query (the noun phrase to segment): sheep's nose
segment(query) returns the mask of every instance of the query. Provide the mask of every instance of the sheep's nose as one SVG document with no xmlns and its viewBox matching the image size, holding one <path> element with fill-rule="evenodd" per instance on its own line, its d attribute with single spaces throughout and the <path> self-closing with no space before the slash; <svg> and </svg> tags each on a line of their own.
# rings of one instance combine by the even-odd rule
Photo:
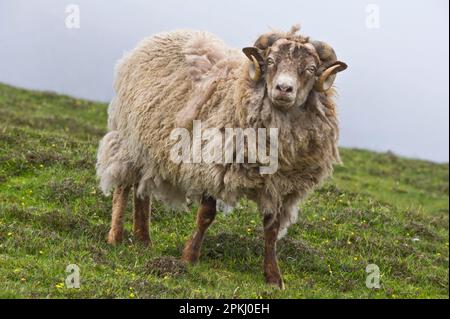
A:
<svg viewBox="0 0 450 319">
<path fill-rule="evenodd" d="M 292 93 L 293 91 L 293 86 L 292 86 L 288 84 L 277 84 L 276 87 L 277 90 L 284 93 Z"/>
</svg>

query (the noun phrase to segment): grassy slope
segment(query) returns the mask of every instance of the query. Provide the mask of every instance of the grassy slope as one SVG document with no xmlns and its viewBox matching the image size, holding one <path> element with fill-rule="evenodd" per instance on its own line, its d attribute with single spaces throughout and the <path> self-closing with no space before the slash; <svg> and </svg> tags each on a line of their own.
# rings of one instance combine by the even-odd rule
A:
<svg viewBox="0 0 450 319">
<path fill-rule="evenodd" d="M 121 297 L 125 298 L 174 297 L 327 298 L 331 297 L 382 298 L 401 298 L 448 297 L 448 229 L 449 169 L 447 164 L 443 165 L 399 158 L 391 154 L 378 154 L 366 151 L 341 149 L 345 166 L 337 168 L 334 178 L 315 193 L 302 206 L 298 224 L 292 226 L 287 237 L 279 245 L 280 265 L 288 288 L 283 292 L 264 286 L 262 272 L 262 247 L 260 219 L 254 205 L 245 202 L 231 215 L 220 215 L 208 234 L 200 264 L 186 269 L 168 256 L 178 257 L 184 243 L 193 229 L 195 214 L 169 211 L 155 204 L 151 229 L 154 246 L 151 250 L 134 243 L 130 232 L 131 212 L 126 213 L 127 242 L 114 248 L 105 243 L 111 208 L 110 200 L 98 192 L 94 168 L 97 143 L 105 131 L 106 105 L 53 94 L 27 91 L 0 84 L 0 297 Z M 365 266 L 370 263 L 376 263 L 381 269 L 382 287 L 378 291 L 365 288 Z M 81 270 L 81 290 L 64 288 L 65 268 L 70 263 L 77 263 Z"/>
</svg>

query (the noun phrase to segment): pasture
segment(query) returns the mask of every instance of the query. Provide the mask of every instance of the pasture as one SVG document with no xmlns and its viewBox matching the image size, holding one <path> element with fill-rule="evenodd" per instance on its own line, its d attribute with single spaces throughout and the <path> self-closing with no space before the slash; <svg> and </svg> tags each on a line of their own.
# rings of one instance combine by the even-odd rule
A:
<svg viewBox="0 0 450 319">
<path fill-rule="evenodd" d="M 170 210 L 159 203 L 153 204 L 150 230 L 153 246 L 148 248 L 134 242 L 131 233 L 131 204 L 127 210 L 125 242 L 115 247 L 107 246 L 106 239 L 110 223 L 111 200 L 100 193 L 94 172 L 98 142 L 106 130 L 106 104 L 82 100 L 52 93 L 29 91 L 0 84 L 0 298 L 448 298 L 449 250 L 449 165 L 401 158 L 391 153 L 376 153 L 363 150 L 341 149 L 344 165 L 336 167 L 334 177 L 314 193 L 301 205 L 298 223 L 291 227 L 287 236 L 279 242 L 279 263 L 287 287 L 283 292 L 266 286 L 262 275 L 263 247 L 261 219 L 253 203 L 244 201 L 230 215 L 220 214 L 208 231 L 199 264 L 195 266 L 186 266 L 179 261 L 182 248 L 194 228 L 195 206 L 187 213 Z M 80 267 L 81 288 L 71 290 L 65 286 L 66 268 L 71 263 Z M 380 268 L 380 289 L 366 288 L 366 267 L 371 263 Z"/>
</svg>

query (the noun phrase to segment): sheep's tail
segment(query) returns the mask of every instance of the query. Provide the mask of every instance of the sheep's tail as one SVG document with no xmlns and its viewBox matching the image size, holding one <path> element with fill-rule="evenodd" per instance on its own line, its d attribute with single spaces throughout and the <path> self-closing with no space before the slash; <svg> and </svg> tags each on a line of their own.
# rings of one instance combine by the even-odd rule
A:
<svg viewBox="0 0 450 319">
<path fill-rule="evenodd" d="M 119 185 L 129 185 L 131 181 L 133 181 L 132 171 L 128 154 L 126 150 L 122 145 L 120 137 L 117 131 L 111 131 L 105 135 L 103 139 L 100 142 L 97 155 L 96 172 L 100 182 L 100 187 L 105 195 L 109 195 L 113 188 Z"/>
</svg>

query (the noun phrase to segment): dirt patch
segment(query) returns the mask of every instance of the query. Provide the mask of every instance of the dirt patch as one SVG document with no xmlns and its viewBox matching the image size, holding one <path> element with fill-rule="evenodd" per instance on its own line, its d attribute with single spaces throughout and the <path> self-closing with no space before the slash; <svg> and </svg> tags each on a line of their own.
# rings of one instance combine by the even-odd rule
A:
<svg viewBox="0 0 450 319">
<path fill-rule="evenodd" d="M 414 221 L 412 221 L 406 225 L 405 228 L 408 232 L 412 233 L 417 236 L 425 238 L 429 240 L 434 240 L 439 239 L 439 238 L 438 234 L 431 229 L 426 225 L 422 223 Z"/>
<path fill-rule="evenodd" d="M 172 256 L 160 256 L 162 257 L 157 257 L 153 259 L 146 264 L 146 272 L 152 274 L 162 277 L 169 275 L 172 276 L 179 276 L 187 273 L 187 268 L 186 264 L 179 259 Z"/>
<path fill-rule="evenodd" d="M 86 185 L 76 181 L 71 178 L 66 178 L 62 180 L 51 180 L 48 185 L 47 199 L 52 201 L 56 201 L 61 204 L 67 205 L 71 203 L 75 198 L 80 198 L 86 195 Z"/>
<path fill-rule="evenodd" d="M 320 251 L 313 247 L 308 243 L 304 241 L 295 239 L 289 237 L 285 237 L 278 242 L 279 251 L 282 258 L 286 258 L 294 256 L 302 256 L 302 258 L 308 257 L 312 258 L 319 257 L 323 258 L 324 256 Z"/>
<path fill-rule="evenodd" d="M 29 151 L 25 154 L 25 158 L 28 163 L 37 165 L 39 164 L 46 165 L 59 163 L 60 164 L 66 164 L 68 163 L 68 159 L 54 151 L 42 151 L 38 152 L 34 151 Z"/>
<path fill-rule="evenodd" d="M 225 232 L 222 232 L 216 235 L 210 235 L 205 241 L 202 249 L 202 253 L 206 258 L 217 259 L 227 258 L 248 259 L 254 256 L 260 256 L 263 252 L 263 242 L 261 236 L 255 237 L 248 237 Z"/>
<path fill-rule="evenodd" d="M 90 249 L 91 256 L 95 263 L 110 266 L 112 269 L 114 266 L 114 262 L 108 256 L 108 251 L 105 249 L 101 247 L 96 246 L 92 246 Z"/>
<path fill-rule="evenodd" d="M 191 289 L 186 286 L 173 287 L 169 287 L 160 282 L 153 282 L 145 280 L 137 280 L 132 282 L 131 286 L 134 290 L 137 298 L 142 299 L 149 299 L 168 298 L 168 296 L 187 296 L 191 294 Z M 113 295 L 109 298 L 116 298 L 118 297 Z M 128 284 L 123 288 L 128 289 Z"/>
</svg>

